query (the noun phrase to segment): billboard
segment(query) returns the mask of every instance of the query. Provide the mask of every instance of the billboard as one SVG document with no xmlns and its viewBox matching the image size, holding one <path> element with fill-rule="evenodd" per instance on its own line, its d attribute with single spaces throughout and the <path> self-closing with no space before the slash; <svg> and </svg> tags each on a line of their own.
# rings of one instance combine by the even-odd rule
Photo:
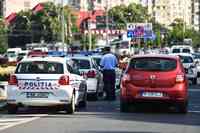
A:
<svg viewBox="0 0 200 133">
<path fill-rule="evenodd" d="M 151 37 L 153 32 L 152 31 L 152 23 L 128 23 L 127 26 L 127 37 L 130 38 L 146 38 L 150 37 L 149 38 Z"/>
</svg>

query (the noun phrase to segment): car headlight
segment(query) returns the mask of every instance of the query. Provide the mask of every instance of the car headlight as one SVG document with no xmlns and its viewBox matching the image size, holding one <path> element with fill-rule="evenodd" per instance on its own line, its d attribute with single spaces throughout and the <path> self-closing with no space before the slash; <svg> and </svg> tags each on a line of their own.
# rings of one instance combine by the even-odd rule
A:
<svg viewBox="0 0 200 133">
<path fill-rule="evenodd" d="M 188 74 L 193 74 L 194 73 L 192 69 L 188 69 Z"/>
</svg>

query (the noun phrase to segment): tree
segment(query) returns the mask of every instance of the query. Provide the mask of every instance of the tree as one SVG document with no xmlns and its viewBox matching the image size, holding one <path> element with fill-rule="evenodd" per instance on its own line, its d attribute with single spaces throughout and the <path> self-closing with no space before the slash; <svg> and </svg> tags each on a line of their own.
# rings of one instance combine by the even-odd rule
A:
<svg viewBox="0 0 200 133">
<path fill-rule="evenodd" d="M 88 50 L 89 48 L 89 36 L 84 34 L 82 34 L 80 40 L 80 41 L 82 45 L 83 49 Z M 97 43 L 97 36 L 92 34 L 92 49 L 95 48 L 95 44 Z"/>
<path fill-rule="evenodd" d="M 195 47 L 199 47 L 200 45 L 200 32 L 196 31 L 192 28 L 186 27 L 186 26 L 184 27 L 185 24 L 184 23 L 182 19 L 175 19 L 173 23 L 170 25 L 172 25 L 172 29 L 169 33 L 169 37 L 168 39 L 170 42 L 181 43 L 179 42 L 183 43 L 183 41 L 185 38 L 189 38 L 192 39 L 193 45 Z"/>
<path fill-rule="evenodd" d="M 0 19 L 0 53 L 4 53 L 6 51 L 7 45 L 7 29 L 3 20 L 4 19 Z"/>
<path fill-rule="evenodd" d="M 127 23 L 132 23 L 136 22 L 139 23 L 146 22 L 149 18 L 147 8 L 142 6 L 143 5 L 139 4 L 132 3 L 127 6 L 123 5 L 116 6 L 110 9 L 108 13 L 109 15 L 109 17 L 113 18 L 113 19 L 115 23 L 117 28 L 119 29 L 123 29 L 125 28 Z"/>
<path fill-rule="evenodd" d="M 11 36 L 10 36 L 9 40 L 16 40 L 16 39 L 20 40 L 19 36 L 21 36 L 21 40 L 23 41 L 19 41 L 21 45 L 25 45 L 27 43 L 34 43 L 32 42 L 38 43 L 42 41 L 43 40 L 48 43 L 50 42 L 54 42 L 61 41 L 61 11 L 63 7 L 60 5 L 54 5 L 54 3 L 50 2 L 40 3 L 41 7 L 42 6 L 41 10 L 33 11 L 34 10 L 23 11 L 19 12 L 14 22 L 9 27 L 9 32 Z M 70 42 L 71 39 L 72 41 L 72 35 L 71 37 L 72 32 L 76 31 L 76 27 L 75 23 L 76 19 L 75 14 L 74 16 L 73 11 L 70 7 L 66 6 L 64 8 L 65 23 L 66 27 L 67 27 L 65 32 L 67 33 L 66 42 Z M 15 42 L 11 41 L 13 45 Z"/>
</svg>

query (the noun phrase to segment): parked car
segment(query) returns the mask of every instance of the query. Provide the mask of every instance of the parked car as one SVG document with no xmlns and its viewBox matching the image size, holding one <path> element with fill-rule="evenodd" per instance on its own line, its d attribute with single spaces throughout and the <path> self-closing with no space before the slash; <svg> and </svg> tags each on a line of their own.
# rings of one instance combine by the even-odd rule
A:
<svg viewBox="0 0 200 133">
<path fill-rule="evenodd" d="M 181 60 L 178 56 L 162 55 L 139 55 L 141 56 L 136 56 L 130 59 L 129 63 L 125 72 L 123 75 L 121 82 L 120 106 L 120 110 L 123 112 L 129 111 L 129 107 L 141 102 L 150 103 L 158 102 L 164 104 L 177 107 L 178 111 L 182 113 L 186 113 L 188 105 L 188 81 L 184 69 L 182 65 Z"/>
<path fill-rule="evenodd" d="M 7 94 L 8 112 L 11 113 L 16 113 L 19 107 L 23 106 L 27 106 L 27 107 L 31 106 L 44 107 L 55 106 L 55 108 L 65 110 L 68 114 L 73 114 L 75 110 L 75 107 L 81 106 L 86 107 L 87 87 L 85 79 L 81 76 L 77 74 L 74 68 L 70 68 L 65 58 L 57 57 L 33 57 L 31 58 L 27 58 L 18 63 L 15 73 L 11 75 L 8 84 Z"/>
<path fill-rule="evenodd" d="M 87 94 L 91 96 L 94 100 L 98 100 L 98 97 L 103 95 L 103 76 L 97 65 L 91 56 L 72 56 L 74 57 L 70 57 L 77 65 L 78 69 L 81 74 L 82 75 L 87 77 Z"/>
</svg>

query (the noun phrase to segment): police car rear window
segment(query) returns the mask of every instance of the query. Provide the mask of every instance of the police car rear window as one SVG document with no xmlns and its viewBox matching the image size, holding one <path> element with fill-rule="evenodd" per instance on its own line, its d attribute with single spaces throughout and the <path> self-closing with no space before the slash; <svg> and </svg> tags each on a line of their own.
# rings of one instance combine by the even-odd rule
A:
<svg viewBox="0 0 200 133">
<path fill-rule="evenodd" d="M 63 74 L 64 72 L 63 68 L 63 64 L 55 62 L 54 62 L 39 61 L 35 62 L 23 62 L 19 64 L 16 70 L 16 73 L 19 74 Z"/>
<path fill-rule="evenodd" d="M 76 66 L 80 69 L 90 69 L 91 67 L 90 68 L 90 64 L 89 60 L 81 59 L 71 59 L 78 65 Z"/>
</svg>

